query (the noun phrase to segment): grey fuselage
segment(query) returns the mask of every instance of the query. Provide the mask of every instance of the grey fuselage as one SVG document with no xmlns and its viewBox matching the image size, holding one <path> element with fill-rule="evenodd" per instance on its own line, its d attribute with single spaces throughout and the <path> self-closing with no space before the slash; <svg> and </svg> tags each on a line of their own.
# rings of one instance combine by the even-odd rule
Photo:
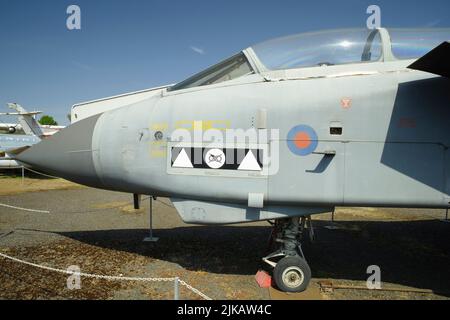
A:
<svg viewBox="0 0 450 320">
<path fill-rule="evenodd" d="M 162 90 L 160 94 L 138 103 L 106 112 L 78 122 L 22 154 L 20 160 L 58 176 L 94 187 L 131 193 L 171 197 L 185 221 L 195 223 L 233 223 L 325 212 L 336 206 L 363 206 L 448 208 L 450 200 L 450 126 L 450 81 L 446 78 L 406 68 L 416 60 L 402 60 L 259 72 L 221 83 L 175 91 Z M 267 142 L 267 150 L 279 149 L 278 169 L 275 174 L 258 175 L 253 172 L 239 172 L 171 167 L 170 152 L 172 146 L 180 142 L 171 136 L 175 130 L 183 126 L 191 129 L 195 122 L 207 127 L 222 127 L 230 129 L 278 130 L 280 136 Z M 290 150 L 289 131 L 299 125 L 305 125 L 313 129 L 317 135 L 317 146 L 312 153 L 301 157 Z M 189 143 L 198 145 L 210 143 L 202 137 Z M 254 140 L 247 143 L 256 145 L 261 142 Z"/>
<path fill-rule="evenodd" d="M 101 184 L 111 189 L 147 194 L 156 193 L 173 197 L 214 201 L 247 202 L 249 193 L 264 193 L 266 204 L 332 206 L 336 205 L 430 207 L 447 207 L 449 203 L 449 157 L 450 133 L 448 124 L 450 99 L 449 80 L 415 71 L 399 70 L 399 63 L 380 63 L 379 67 L 386 70 L 377 74 L 267 82 L 255 75 L 252 82 L 220 85 L 215 88 L 200 88 L 187 92 L 164 95 L 139 104 L 108 112 L 100 116 L 95 127 L 92 146 L 94 167 Z M 163 136 L 170 138 L 170 132 L 176 129 L 176 123 L 188 120 L 228 120 L 232 128 L 251 129 L 260 108 L 267 110 L 267 127 L 279 129 L 280 164 L 278 173 L 264 178 L 221 176 L 167 174 L 167 157 L 151 156 L 155 130 L 150 130 L 156 124 L 168 124 Z M 315 129 L 319 138 L 318 150 L 336 150 L 336 155 L 323 171 L 316 169 L 324 156 L 313 154 L 301 158 L 289 151 L 286 139 L 289 130 L 297 124 L 307 124 Z M 342 136 L 330 135 L 330 127 L 342 125 Z M 352 100 L 350 109 L 341 108 L 342 97 L 348 97 Z M 137 140 L 142 132 L 147 133 L 142 141 Z"/>
</svg>

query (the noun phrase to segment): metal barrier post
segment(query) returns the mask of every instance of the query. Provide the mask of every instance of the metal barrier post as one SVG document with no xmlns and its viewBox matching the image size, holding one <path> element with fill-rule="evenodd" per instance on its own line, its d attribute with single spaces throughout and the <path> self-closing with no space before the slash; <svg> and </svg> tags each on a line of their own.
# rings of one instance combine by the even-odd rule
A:
<svg viewBox="0 0 450 320">
<path fill-rule="evenodd" d="M 174 300 L 179 300 L 179 279 L 180 278 L 176 277 L 174 283 Z"/>
<path fill-rule="evenodd" d="M 21 167 L 22 175 L 22 186 L 24 184 L 25 172 L 24 166 Z"/>
<path fill-rule="evenodd" d="M 333 208 L 333 211 L 331 213 L 331 218 L 330 225 L 325 226 L 326 229 L 331 230 L 335 230 L 339 229 L 339 226 L 337 222 L 336 224 L 335 216 L 336 212 L 336 208 Z"/>
<path fill-rule="evenodd" d="M 153 236 L 152 220 L 153 208 L 152 210 L 153 204 L 153 198 L 154 197 L 150 196 L 150 207 L 149 211 L 150 219 L 150 233 L 148 238 L 147 236 L 144 240 L 144 242 L 157 242 L 159 239 L 160 238 L 154 237 Z"/>
<path fill-rule="evenodd" d="M 440 221 L 444 222 L 449 223 L 450 223 L 450 221 L 448 217 L 449 212 L 449 208 L 447 208 L 446 211 L 445 219 Z"/>
<path fill-rule="evenodd" d="M 133 194 L 133 198 L 134 208 L 135 210 L 139 210 L 140 208 L 141 199 L 141 195 L 137 194 Z"/>
</svg>

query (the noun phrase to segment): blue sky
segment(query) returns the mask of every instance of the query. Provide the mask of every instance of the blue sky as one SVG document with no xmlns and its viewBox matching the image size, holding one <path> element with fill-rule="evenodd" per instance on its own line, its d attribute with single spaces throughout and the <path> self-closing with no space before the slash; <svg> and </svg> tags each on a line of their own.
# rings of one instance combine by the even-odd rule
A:
<svg viewBox="0 0 450 320">
<path fill-rule="evenodd" d="M 450 27 L 450 2 L 446 0 L 408 1 L 323 0 L 309 1 L 290 0 L 264 1 L 204 0 L 163 1 L 149 0 L 38 0 L 0 0 L 0 111 L 7 111 L 6 102 L 17 102 L 30 109 L 39 109 L 54 116 L 62 124 L 68 124 L 66 117 L 74 103 L 152 87 L 179 81 L 254 43 L 279 36 L 314 30 L 348 27 L 365 27 L 367 18 L 366 9 L 371 4 L 378 4 L 382 10 L 382 25 L 386 27 Z M 66 27 L 66 9 L 72 3 L 81 7 L 82 29 L 78 31 L 69 31 Z M 13 120 L 2 117 L 2 121 Z"/>
</svg>

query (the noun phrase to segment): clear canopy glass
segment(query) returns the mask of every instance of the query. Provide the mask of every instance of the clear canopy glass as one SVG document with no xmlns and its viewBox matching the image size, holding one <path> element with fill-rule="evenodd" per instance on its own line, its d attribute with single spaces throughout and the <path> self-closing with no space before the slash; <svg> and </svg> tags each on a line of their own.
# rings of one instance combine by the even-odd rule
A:
<svg viewBox="0 0 450 320">
<path fill-rule="evenodd" d="M 300 34 L 271 40 L 255 45 L 252 48 L 264 66 L 270 70 L 290 69 L 295 68 L 319 66 L 324 65 L 335 65 L 351 63 L 376 61 L 380 59 L 382 55 L 382 44 L 381 37 L 378 30 L 358 29 L 353 29 L 349 30 L 338 30 L 315 32 Z"/>
<path fill-rule="evenodd" d="M 440 44 L 445 41 L 450 41 L 450 29 L 389 29 L 389 33 L 391 38 L 392 48 L 392 52 L 397 59 L 412 59 L 422 57 Z"/>
</svg>

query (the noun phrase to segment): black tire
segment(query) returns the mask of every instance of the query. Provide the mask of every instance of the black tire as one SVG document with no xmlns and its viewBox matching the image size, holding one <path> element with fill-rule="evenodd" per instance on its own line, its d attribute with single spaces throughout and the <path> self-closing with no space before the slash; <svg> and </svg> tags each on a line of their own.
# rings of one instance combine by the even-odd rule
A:
<svg viewBox="0 0 450 320">
<path fill-rule="evenodd" d="M 307 289 L 311 279 L 311 270 L 309 266 L 305 260 L 298 256 L 294 257 L 286 257 L 280 260 L 277 264 L 275 268 L 273 273 L 275 282 L 277 286 L 280 290 L 284 292 L 297 293 L 305 291 Z"/>
</svg>

